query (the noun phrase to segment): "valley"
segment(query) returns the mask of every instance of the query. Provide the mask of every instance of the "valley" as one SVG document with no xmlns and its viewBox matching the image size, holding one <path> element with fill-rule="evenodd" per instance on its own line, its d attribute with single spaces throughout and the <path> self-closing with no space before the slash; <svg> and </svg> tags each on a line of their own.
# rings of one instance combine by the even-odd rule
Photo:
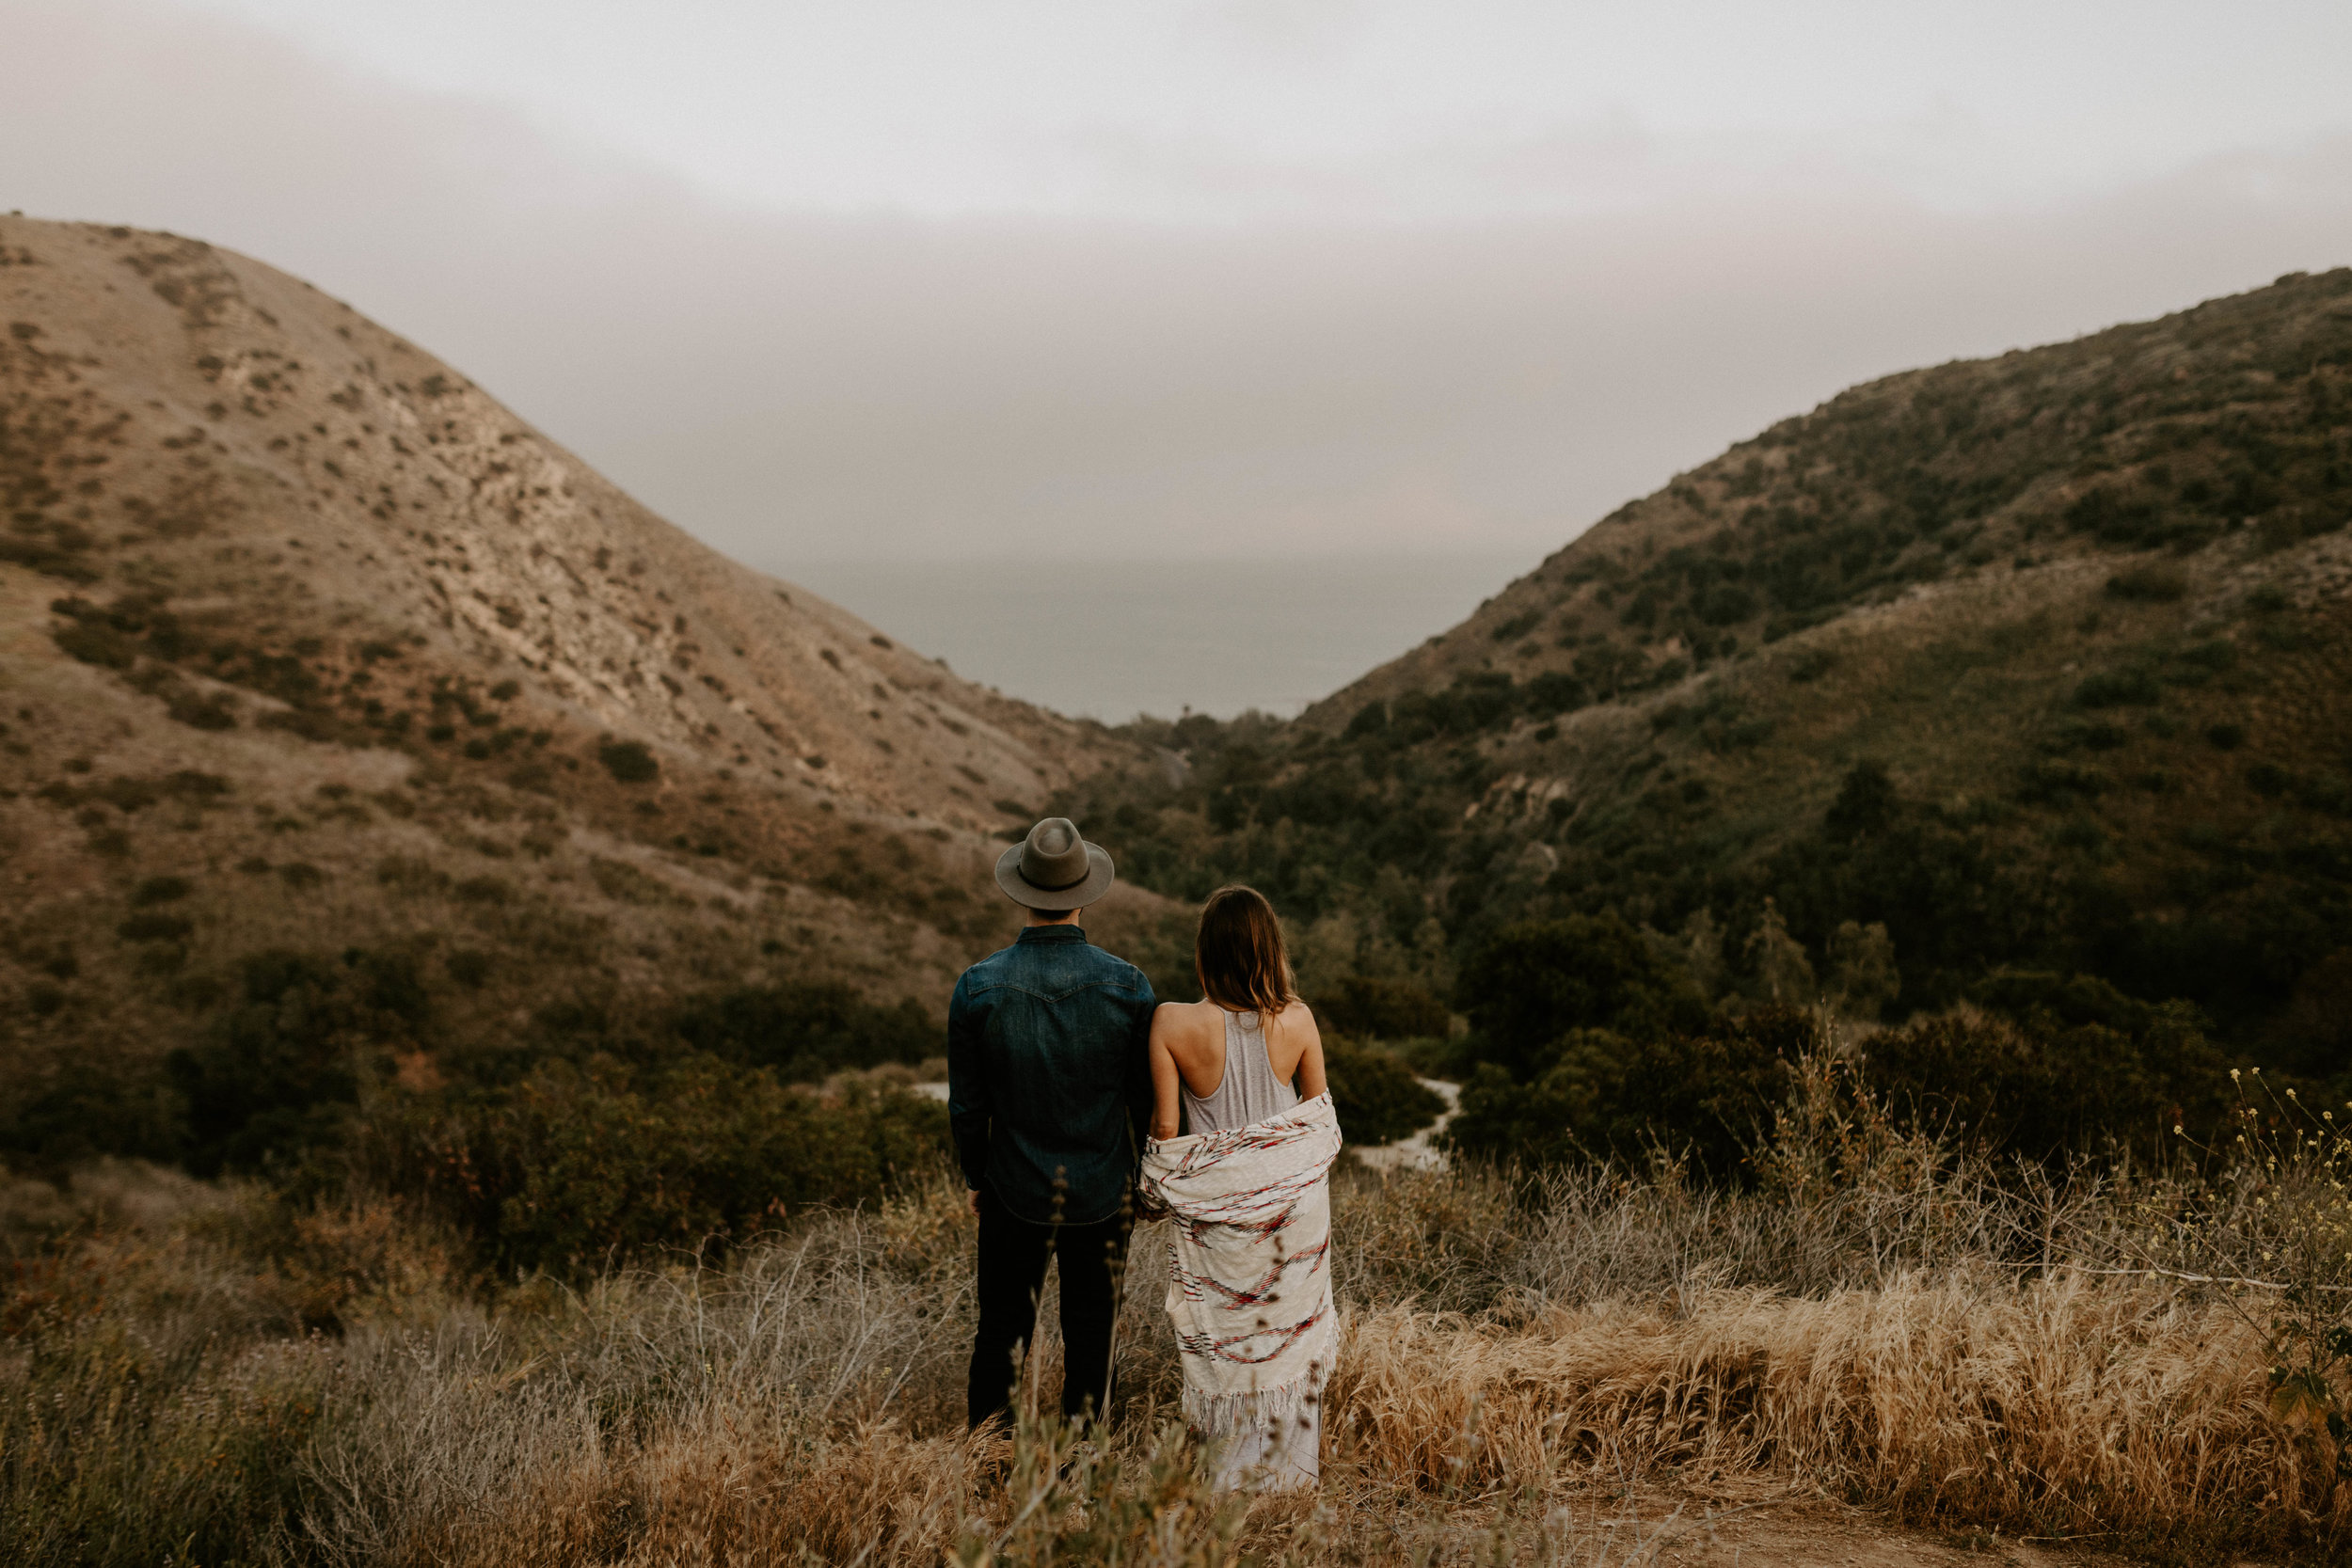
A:
<svg viewBox="0 0 2352 1568">
<path fill-rule="evenodd" d="M 2352 269 L 2305 277 L 2065 343 L 1884 377 L 1781 422 L 1602 519 L 1455 625 L 1290 718 L 1073 720 L 956 676 L 913 626 L 881 626 L 701 547 L 420 348 L 265 264 L 171 234 L 7 217 L 0 229 L 0 1560 L 10 1561 L 1345 1561 L 1918 1560 L 2037 1543 L 2170 1561 L 2336 1559 L 2352 1517 L 2341 1458 L 2352 1140 L 2325 1107 L 2352 1079 Z M 1073 815 L 1121 869 L 1088 934 L 1189 997 L 1190 904 L 1225 880 L 1254 882 L 1284 914 L 1354 1156 L 1335 1172 L 1333 1272 L 1346 1321 L 1315 1502 L 1205 1494 L 1183 1433 L 1159 1233 L 1143 1231 L 1120 1309 L 1118 1429 L 1098 1447 L 1033 1416 L 977 1442 L 962 1431 L 974 1228 L 936 1091 L 945 999 L 958 971 L 1012 931 L 988 865 L 1045 813 Z"/>
</svg>

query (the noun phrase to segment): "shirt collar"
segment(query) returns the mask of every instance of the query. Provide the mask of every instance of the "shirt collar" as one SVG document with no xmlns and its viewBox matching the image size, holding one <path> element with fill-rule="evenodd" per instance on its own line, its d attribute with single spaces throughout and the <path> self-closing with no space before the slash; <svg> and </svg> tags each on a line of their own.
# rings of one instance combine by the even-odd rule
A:
<svg viewBox="0 0 2352 1568">
<path fill-rule="evenodd" d="M 1034 926 L 1023 927 L 1018 938 L 1018 942 L 1073 942 L 1084 943 L 1088 941 L 1083 927 L 1075 925 L 1056 925 L 1052 926 Z"/>
</svg>

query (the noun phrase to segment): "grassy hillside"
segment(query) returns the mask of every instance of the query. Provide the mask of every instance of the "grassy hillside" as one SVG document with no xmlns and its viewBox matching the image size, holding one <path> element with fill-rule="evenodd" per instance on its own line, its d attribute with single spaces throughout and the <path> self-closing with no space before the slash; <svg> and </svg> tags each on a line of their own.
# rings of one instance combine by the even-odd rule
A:
<svg viewBox="0 0 2352 1568">
<path fill-rule="evenodd" d="M 1230 876 L 1265 887 L 1301 927 L 1312 990 L 1359 974 L 1445 991 L 1460 958 L 1515 920 L 1608 911 L 1653 932 L 1709 993 L 1884 992 L 1883 925 L 1899 981 L 1887 1016 L 1948 1006 L 2005 969 L 2090 974 L 2143 1001 L 2192 1001 L 2235 1043 L 2314 1074 L 2341 1070 L 2352 1041 L 2352 270 L 2332 271 L 2053 346 L 1886 377 L 1781 423 L 1604 519 L 1457 626 L 1319 705 L 1295 723 L 1139 725 L 1136 736 L 1191 760 L 1181 785 L 1146 768 L 1076 785 L 1067 803 L 1128 846 L 1128 863 L 1160 890 L 1187 897 Z"/>
<path fill-rule="evenodd" d="M 1475 1167 L 1335 1179 L 1332 1263 L 1345 1324 L 1322 1407 L 1322 1486 L 1310 1495 L 1213 1494 L 1182 1427 L 1160 1224 L 1139 1236 L 1120 1314 L 1115 1428 L 1085 1448 L 1029 1416 L 1010 1437 L 963 1432 L 976 1223 L 946 1175 L 863 1212 L 808 1215 L 719 1261 L 686 1250 L 604 1272 L 589 1290 L 466 1268 L 465 1248 L 404 1208 L 363 1200 L 291 1207 L 248 1184 L 209 1185 L 135 1166 L 88 1169 L 66 1191 L 24 1180 L 0 1192 L 0 1564 L 826 1563 L 1534 1564 L 1897 1562 L 2078 1561 L 2030 1544 L 2054 1537 L 2164 1564 L 2342 1561 L 2352 1497 L 2328 1431 L 2344 1408 L 2325 1334 L 2260 1320 L 2260 1297 L 2197 1282 L 2254 1270 L 2335 1291 L 2348 1274 L 2331 1221 L 2345 1140 L 2255 1144 L 2283 1157 L 2267 1180 L 2162 1180 L 2020 1193 L 2003 1164 L 1886 1124 L 1813 1053 L 1758 1154 L 1767 1182 L 1752 1193 L 1704 1192 L 1671 1166 L 1564 1172 L 1528 1187 Z M 1047 1411 L 1061 1350 L 1047 1311 L 1035 1369 Z"/>
<path fill-rule="evenodd" d="M 863 1155 L 797 1134 L 830 1075 L 930 1056 L 952 975 L 1017 924 L 986 876 L 1000 837 L 1060 784 L 1133 746 L 976 687 L 808 593 L 725 562 L 644 510 L 449 368 L 306 285 L 251 261 L 172 235 L 6 218 L 0 228 L 0 833 L 9 895 L 0 929 L 0 1158 L 50 1170 L 95 1153 L 178 1159 L 201 1171 L 282 1167 L 361 1149 L 388 1180 L 447 1186 L 507 1248 L 563 1258 L 613 1241 L 726 1229 L 777 1201 L 870 1194 L 880 1168 L 930 1145 L 935 1110 L 890 1101 Z M 510 1155 L 490 1180 L 493 1145 L 560 1154 L 575 1143 L 614 1203 L 554 1238 L 500 1208 L 529 1178 Z M 1161 951 L 1159 901 L 1131 887 L 1098 912 L 1098 928 L 1151 959 Z M 605 1125 L 698 1129 L 693 1139 L 596 1154 Z M 667 1187 L 628 1173 L 675 1154 Z"/>
<path fill-rule="evenodd" d="M 2053 1536 L 2181 1562 L 2343 1559 L 2352 1407 L 2352 1137 L 2252 1078 L 2232 1097 L 2225 1052 L 2336 1074 L 2352 1009 L 2345 583 L 2352 580 L 2352 273 L 2299 279 L 2143 327 L 1863 387 L 1623 510 L 1440 638 L 1297 721 L 1079 726 L 981 691 L 821 601 L 704 552 L 417 350 L 266 267 L 167 235 L 0 220 L 0 1563 L 1628 1561 L 1699 1552 L 1766 1563 L 1936 1550 L 1804 1511 L 1829 1496 L 1976 1547 Z M 1429 1114 L 1400 1056 L 1463 1070 L 1453 1169 L 1337 1172 L 1332 1264 L 1347 1328 L 1324 1402 L 1326 1483 L 1311 1498 L 1211 1497 L 1171 1407 L 1181 1380 L 1150 1232 L 1125 1282 L 1116 1430 L 1084 1450 L 1045 1423 L 969 1438 L 958 1397 L 974 1310 L 971 1214 L 941 1158 L 944 1108 L 908 1091 L 955 969 L 1010 932 L 985 876 L 1004 832 L 1056 800 L 1114 849 L 1127 879 L 1089 926 L 1172 984 L 1186 931 L 1169 902 L 1246 877 L 1293 916 L 1351 1142 Z"/>
</svg>

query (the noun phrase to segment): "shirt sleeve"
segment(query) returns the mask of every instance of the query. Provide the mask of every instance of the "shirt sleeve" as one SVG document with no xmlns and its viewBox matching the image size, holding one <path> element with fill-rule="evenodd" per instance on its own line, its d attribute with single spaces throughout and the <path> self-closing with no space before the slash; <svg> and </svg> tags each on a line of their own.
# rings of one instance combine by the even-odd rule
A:
<svg viewBox="0 0 2352 1568">
<path fill-rule="evenodd" d="M 986 1075 L 982 1032 L 963 982 L 960 980 L 948 1006 L 947 1040 L 950 1131 L 966 1186 L 976 1190 L 981 1188 L 989 1160 L 993 1113 Z"/>
<path fill-rule="evenodd" d="M 1150 1134 L 1154 1098 L 1150 1061 L 1150 1035 L 1158 1001 L 1150 980 L 1137 970 L 1136 980 L 1137 1000 L 1133 1014 L 1133 1032 L 1128 1053 L 1128 1076 L 1127 1098 L 1133 1155 L 1138 1160 Z"/>
</svg>

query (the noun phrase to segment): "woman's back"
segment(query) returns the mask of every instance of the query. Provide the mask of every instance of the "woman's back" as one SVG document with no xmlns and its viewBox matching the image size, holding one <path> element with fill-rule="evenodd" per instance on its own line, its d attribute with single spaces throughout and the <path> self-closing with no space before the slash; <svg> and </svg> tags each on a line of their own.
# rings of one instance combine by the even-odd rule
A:
<svg viewBox="0 0 2352 1568">
<path fill-rule="evenodd" d="M 1187 1082 L 1181 1086 L 1187 1131 L 1196 1133 L 1250 1125 L 1297 1106 L 1301 1099 L 1291 1084 L 1276 1078 L 1262 1013 L 1219 1010 L 1223 1015 L 1223 1069 L 1215 1089 L 1205 1096 L 1196 1095 Z"/>
<path fill-rule="evenodd" d="M 1319 1474 L 1320 1395 L 1338 1345 L 1330 1282 L 1328 1172 L 1341 1148 L 1341 1131 L 1328 1099 L 1320 1037 L 1310 1007 L 1298 999 L 1278 916 L 1255 890 L 1229 885 L 1204 903 L 1193 956 L 1204 1000 L 1162 1005 L 1153 1015 L 1149 1048 L 1153 1094 L 1152 1140 L 1144 1152 L 1145 1191 L 1184 1222 L 1171 1227 L 1171 1270 L 1184 1281 L 1166 1298 L 1182 1346 L 1186 1415 L 1216 1453 L 1215 1486 L 1313 1486 Z M 1179 1132 L 1229 1134 L 1271 1122 L 1263 1135 L 1179 1139 Z"/>
</svg>

